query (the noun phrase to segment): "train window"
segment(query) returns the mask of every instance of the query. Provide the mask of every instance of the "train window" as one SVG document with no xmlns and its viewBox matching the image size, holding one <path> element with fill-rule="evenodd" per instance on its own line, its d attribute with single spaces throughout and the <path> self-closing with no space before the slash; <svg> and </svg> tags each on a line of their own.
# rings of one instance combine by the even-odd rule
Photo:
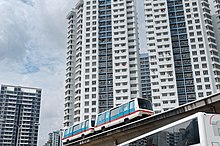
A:
<svg viewBox="0 0 220 146">
<path fill-rule="evenodd" d="M 68 135 L 68 129 L 66 129 L 64 133 L 64 137 L 65 139 Z"/>
<path fill-rule="evenodd" d="M 116 109 L 112 109 L 111 112 L 111 117 L 112 117 L 118 114 L 118 108 L 114 108 Z"/>
<path fill-rule="evenodd" d="M 74 131 L 80 130 L 79 129 L 79 124 L 77 124 L 74 129 Z"/>
<path fill-rule="evenodd" d="M 105 118 L 105 113 L 101 113 L 103 114 L 98 115 L 98 125 L 103 123 L 103 121 Z"/>
<path fill-rule="evenodd" d="M 106 112 L 106 119 L 109 118 L 110 113 L 108 112 Z"/>
<path fill-rule="evenodd" d="M 89 121 L 87 120 L 85 124 L 87 129 L 89 126 Z"/>
<path fill-rule="evenodd" d="M 99 114 L 98 117 L 98 123 L 100 124 L 102 120 L 102 114 Z"/>
<path fill-rule="evenodd" d="M 73 127 L 70 127 L 69 129 L 69 133 L 72 133 L 73 131 Z"/>
<path fill-rule="evenodd" d="M 122 113 L 124 109 L 124 106 L 122 104 L 119 108 L 119 113 Z"/>
<path fill-rule="evenodd" d="M 198 123 L 197 119 L 191 119 L 191 120 L 184 122 L 181 123 L 177 125 L 171 126 L 168 128 L 163 130 L 157 131 L 159 130 L 153 130 L 158 132 L 152 134 L 141 138 L 141 139 L 136 140 L 128 144 L 127 146 L 135 146 L 139 145 L 150 146 L 165 146 L 163 145 L 169 146 L 173 145 L 178 146 L 186 146 L 199 145 L 200 141 L 199 132 Z"/>
<path fill-rule="evenodd" d="M 129 108 L 129 103 L 126 103 L 124 106 L 124 111 L 127 111 Z"/>
<path fill-rule="evenodd" d="M 93 128 L 95 124 L 95 120 L 92 120 L 91 122 L 92 126 Z"/>
<path fill-rule="evenodd" d="M 81 128 L 84 128 L 85 124 L 85 122 L 81 123 Z"/>
<path fill-rule="evenodd" d="M 107 113 L 103 113 L 101 117 L 103 117 L 100 119 L 104 120 L 105 118 L 105 114 Z"/>
<path fill-rule="evenodd" d="M 130 109 L 133 109 L 134 107 L 134 101 L 131 101 L 130 104 Z"/>
<path fill-rule="evenodd" d="M 143 99 L 138 98 L 138 102 L 139 108 L 152 110 L 152 106 L 150 101 Z"/>
</svg>

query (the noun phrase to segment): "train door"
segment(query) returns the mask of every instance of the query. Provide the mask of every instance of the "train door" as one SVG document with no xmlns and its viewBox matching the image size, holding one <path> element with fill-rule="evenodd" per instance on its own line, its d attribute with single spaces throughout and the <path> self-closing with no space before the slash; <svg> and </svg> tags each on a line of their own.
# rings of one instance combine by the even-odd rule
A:
<svg viewBox="0 0 220 146">
<path fill-rule="evenodd" d="M 124 111 L 123 113 L 124 109 L 124 105 L 120 105 L 119 110 L 118 116 L 121 117 L 124 115 Z"/>
<path fill-rule="evenodd" d="M 106 113 L 103 113 L 102 116 L 102 123 L 106 123 Z"/>
<path fill-rule="evenodd" d="M 86 130 L 86 126 L 85 122 L 82 122 L 81 129 L 82 129 L 81 132 L 85 131 Z"/>
<path fill-rule="evenodd" d="M 64 134 L 64 138 L 67 138 L 69 135 L 69 128 L 67 129 L 65 129 Z"/>
<path fill-rule="evenodd" d="M 128 115 L 129 113 L 129 103 L 125 103 L 127 104 L 124 104 L 124 115 Z"/>
<path fill-rule="evenodd" d="M 129 109 L 130 113 L 134 112 L 135 110 L 135 104 L 134 100 L 129 103 L 130 108 Z"/>
<path fill-rule="evenodd" d="M 109 122 L 110 118 L 110 111 L 107 111 L 105 116 L 106 116 L 105 120 L 106 118 L 106 122 Z"/>
</svg>

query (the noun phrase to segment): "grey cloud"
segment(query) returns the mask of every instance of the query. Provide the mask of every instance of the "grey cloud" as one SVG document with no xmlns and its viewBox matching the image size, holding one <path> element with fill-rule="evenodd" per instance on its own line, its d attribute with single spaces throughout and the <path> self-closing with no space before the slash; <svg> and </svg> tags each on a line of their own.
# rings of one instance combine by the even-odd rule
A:
<svg viewBox="0 0 220 146">
<path fill-rule="evenodd" d="M 26 31 L 27 23 L 25 23 L 27 15 L 26 12 L 20 7 L 24 7 L 22 3 L 18 2 L 15 2 L 13 7 L 10 2 L 11 1 L 3 1 L 1 2 L 0 3 L 0 19 L 1 17 L 0 24 L 0 60 L 7 59 L 13 61 L 19 61 L 23 58 L 26 47 L 26 42 L 28 41 L 29 37 Z M 21 16 L 18 19 L 17 16 Z"/>
<path fill-rule="evenodd" d="M 56 130 L 62 127 L 63 117 L 64 82 L 65 76 L 65 63 L 66 41 L 66 16 L 76 1 L 74 0 L 1 0 L 0 3 L 0 74 L 0 84 L 8 84 L 25 86 L 38 87 L 43 89 L 42 103 L 40 124 L 39 143 L 38 145 L 41 146 L 45 143 L 48 137 L 48 133 L 54 130 Z"/>
</svg>

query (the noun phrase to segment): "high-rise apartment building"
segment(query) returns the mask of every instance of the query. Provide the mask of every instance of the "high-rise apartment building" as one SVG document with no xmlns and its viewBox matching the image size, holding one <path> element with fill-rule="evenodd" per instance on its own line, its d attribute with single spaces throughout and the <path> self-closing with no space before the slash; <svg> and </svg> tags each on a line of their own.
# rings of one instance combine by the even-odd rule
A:
<svg viewBox="0 0 220 146">
<path fill-rule="evenodd" d="M 67 44 L 67 59 L 66 57 L 67 62 L 66 64 L 67 66 L 66 71 L 65 90 L 64 110 L 64 126 L 68 126 L 73 124 L 74 110 L 74 106 L 75 100 L 78 101 L 80 97 L 79 97 L 75 99 L 74 94 L 75 96 L 75 83 L 78 83 L 81 79 L 81 70 L 80 72 L 81 66 L 80 62 L 81 60 L 81 55 L 82 55 L 80 50 L 79 48 L 76 52 L 75 46 L 76 48 L 76 13 L 73 11 L 72 11 L 67 15 L 68 25 L 68 32 L 67 39 L 68 37 Z M 76 56 L 77 56 L 78 60 L 75 60 Z M 81 32 L 78 29 L 77 33 Z M 76 73 L 76 77 L 75 75 L 75 71 L 77 71 Z M 76 89 L 78 88 L 77 86 Z"/>
<path fill-rule="evenodd" d="M 220 1 L 218 0 L 210 0 L 209 3 L 210 1 L 211 14 L 213 22 L 214 29 L 216 40 L 218 46 L 219 52 L 219 57 L 220 55 Z"/>
<path fill-rule="evenodd" d="M 54 131 L 48 134 L 48 141 L 43 145 L 46 146 L 62 146 L 62 131 L 60 130 L 56 130 L 58 131 Z"/>
<path fill-rule="evenodd" d="M 39 123 L 40 110 L 41 96 L 41 90 L 42 89 L 17 86 L 6 85 L 2 85 L 1 87 L 0 100 L 0 117 L 2 124 L 1 122 L 0 137 L 0 145 L 3 146 L 14 146 L 18 145 L 27 146 L 37 146 L 38 133 Z"/>
<path fill-rule="evenodd" d="M 149 58 L 147 53 L 144 53 L 140 54 L 140 67 L 141 81 L 142 93 L 142 97 L 147 99 L 151 101 L 152 101 L 151 90 L 150 74 L 149 65 Z"/>
<path fill-rule="evenodd" d="M 158 113 L 194 100 L 218 92 L 220 87 L 220 70 L 217 44 L 212 23 L 209 4 L 207 0 L 144 0 L 145 6 L 145 14 L 147 38 L 147 48 L 149 56 L 153 106 L 155 113 Z"/>
<path fill-rule="evenodd" d="M 135 0 L 79 0 L 74 9 L 67 15 L 68 25 L 67 60 L 66 87 L 65 98 L 64 121 L 64 126 L 72 125 L 75 122 L 81 121 L 89 117 L 94 118 L 97 113 L 102 112 L 133 98 L 141 96 L 140 78 L 139 71 L 139 54 L 136 11 L 135 4 Z"/>
</svg>

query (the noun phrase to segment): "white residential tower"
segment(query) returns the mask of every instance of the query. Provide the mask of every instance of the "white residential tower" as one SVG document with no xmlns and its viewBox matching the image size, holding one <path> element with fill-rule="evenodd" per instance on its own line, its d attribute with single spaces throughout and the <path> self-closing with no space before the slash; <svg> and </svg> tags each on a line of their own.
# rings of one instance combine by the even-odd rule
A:
<svg viewBox="0 0 220 146">
<path fill-rule="evenodd" d="M 140 97 L 141 93 L 139 69 L 139 54 L 136 11 L 135 4 L 135 0 L 79 0 L 74 9 L 67 15 L 68 25 L 68 35 L 67 58 L 66 90 L 65 99 L 65 103 L 64 126 L 68 126 L 76 122 L 81 121 L 90 117 L 94 119 L 97 114 L 133 98 Z"/>
<path fill-rule="evenodd" d="M 220 87 L 220 67 L 218 54 L 218 50 L 216 42 L 215 33 L 213 28 L 209 4 L 207 0 L 144 0 L 145 6 L 145 14 L 147 38 L 147 48 L 149 56 L 150 70 L 152 90 L 152 98 L 154 111 L 157 113 L 164 111 L 205 96 L 218 92 Z"/>
</svg>

